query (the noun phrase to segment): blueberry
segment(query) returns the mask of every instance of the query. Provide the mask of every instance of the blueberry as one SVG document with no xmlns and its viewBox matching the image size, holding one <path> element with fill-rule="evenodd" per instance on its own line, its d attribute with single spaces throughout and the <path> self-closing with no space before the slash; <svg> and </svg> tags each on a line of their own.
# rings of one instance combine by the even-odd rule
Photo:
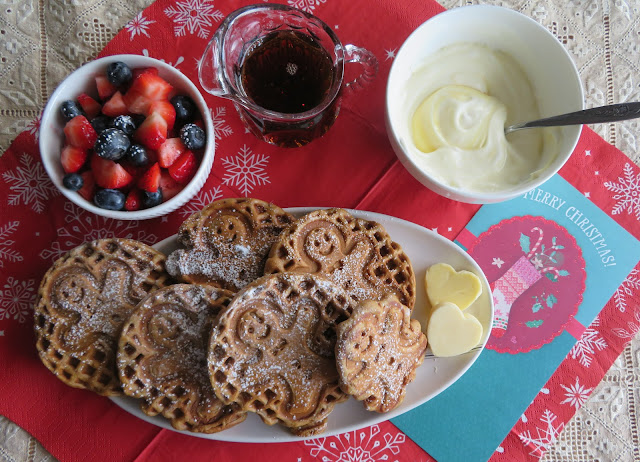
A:
<svg viewBox="0 0 640 462">
<path fill-rule="evenodd" d="M 135 132 L 136 126 L 132 117 L 128 115 L 119 115 L 113 119 L 112 127 L 120 130 L 128 136 L 130 136 Z"/>
<path fill-rule="evenodd" d="M 132 165 L 140 167 L 148 164 L 149 158 L 146 150 L 142 145 L 133 144 L 129 149 L 126 154 L 126 158 Z"/>
<path fill-rule="evenodd" d="M 75 101 L 71 100 L 67 100 L 62 103 L 60 110 L 63 117 L 65 121 L 68 121 L 79 115 L 84 115 L 84 113 L 79 105 Z"/>
<path fill-rule="evenodd" d="M 158 188 L 158 191 L 154 192 L 142 191 L 142 195 L 141 202 L 142 208 L 150 208 L 160 204 L 163 201 L 163 197 L 161 188 Z"/>
<path fill-rule="evenodd" d="M 107 128 L 98 137 L 94 147 L 95 153 L 102 158 L 110 160 L 117 160 L 123 157 L 129 148 L 131 143 L 125 133 L 120 130 L 113 128 Z"/>
<path fill-rule="evenodd" d="M 187 148 L 191 150 L 195 150 L 200 149 L 204 147 L 206 142 L 206 135 L 203 129 L 198 126 L 194 124 L 185 124 L 180 131 L 180 137 L 182 141 Z"/>
<path fill-rule="evenodd" d="M 106 129 L 110 127 L 112 122 L 110 118 L 104 115 L 98 115 L 90 121 L 90 122 L 97 134 L 101 133 Z"/>
<path fill-rule="evenodd" d="M 170 101 L 174 108 L 176 112 L 176 120 L 181 123 L 190 122 L 194 120 L 197 110 L 196 106 L 194 102 L 189 96 L 183 95 L 178 95 L 173 97 Z"/>
<path fill-rule="evenodd" d="M 123 62 L 118 61 L 108 64 L 106 74 L 109 82 L 116 86 L 119 86 L 129 82 L 132 78 L 132 72 L 130 68 Z"/>
<path fill-rule="evenodd" d="M 63 186 L 68 189 L 72 191 L 78 191 L 83 187 L 84 183 L 83 177 L 77 173 L 68 173 L 63 178 Z"/>
<path fill-rule="evenodd" d="M 111 210 L 122 210 L 126 201 L 126 197 L 124 193 L 118 190 L 112 189 L 99 189 L 95 194 L 93 200 L 96 205 L 101 208 Z"/>
</svg>

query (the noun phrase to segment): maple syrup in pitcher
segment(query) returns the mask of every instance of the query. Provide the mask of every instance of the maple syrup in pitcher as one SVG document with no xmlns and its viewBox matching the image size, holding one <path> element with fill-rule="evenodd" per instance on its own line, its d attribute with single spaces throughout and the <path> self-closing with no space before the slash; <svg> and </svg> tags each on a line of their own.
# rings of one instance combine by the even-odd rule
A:
<svg viewBox="0 0 640 462">
<path fill-rule="evenodd" d="M 335 71 L 332 59 L 322 46 L 311 37 L 296 31 L 287 30 L 270 33 L 251 43 L 240 65 L 240 84 L 247 97 L 260 107 L 272 111 L 285 114 L 298 114 L 311 110 L 324 103 L 332 87 Z M 251 112 L 244 112 L 254 122 L 247 125 L 258 131 L 257 135 L 276 145 L 288 147 L 302 146 L 325 133 L 333 123 L 339 112 L 338 96 L 331 103 L 330 107 L 316 115 L 294 122 L 290 120 L 281 123 L 274 120 L 267 121 L 251 116 Z"/>
<path fill-rule="evenodd" d="M 198 75 L 201 86 L 210 94 L 232 100 L 246 128 L 260 139 L 269 143 L 285 147 L 302 146 L 323 135 L 331 126 L 337 117 L 341 103 L 342 89 L 357 90 L 375 77 L 378 67 L 377 59 L 370 51 L 351 44 L 343 45 L 332 29 L 314 15 L 288 5 L 269 3 L 244 6 L 232 12 L 222 21 L 208 45 L 198 65 Z M 344 69 L 347 65 L 360 67 L 361 72 L 353 79 L 344 82 Z"/>
</svg>

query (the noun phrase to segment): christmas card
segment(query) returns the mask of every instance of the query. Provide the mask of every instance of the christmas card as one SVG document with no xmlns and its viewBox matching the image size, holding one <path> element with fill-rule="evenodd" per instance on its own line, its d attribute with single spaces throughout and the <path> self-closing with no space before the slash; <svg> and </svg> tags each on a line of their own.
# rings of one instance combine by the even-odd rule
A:
<svg viewBox="0 0 640 462">
<path fill-rule="evenodd" d="M 425 404 L 391 421 L 438 461 L 488 460 L 522 414 L 638 261 L 640 254 L 640 242 L 558 174 L 541 186 L 511 201 L 483 206 L 454 241 L 467 251 L 483 269 L 489 281 L 495 308 L 491 335 L 484 350 L 474 365 L 453 385 Z"/>
</svg>

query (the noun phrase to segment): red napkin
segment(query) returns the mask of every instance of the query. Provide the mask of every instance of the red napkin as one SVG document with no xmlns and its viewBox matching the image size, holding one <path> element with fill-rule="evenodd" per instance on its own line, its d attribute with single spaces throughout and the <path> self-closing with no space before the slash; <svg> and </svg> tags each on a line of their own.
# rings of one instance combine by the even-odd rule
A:
<svg viewBox="0 0 640 462">
<path fill-rule="evenodd" d="M 108 220 L 80 210 L 61 196 L 47 178 L 39 158 L 36 129 L 23 132 L 0 159 L 0 237 L 0 412 L 33 434 L 56 458 L 63 460 L 220 460 L 281 460 L 284 453 L 291 460 L 408 460 L 429 460 L 429 456 L 389 422 L 346 434 L 297 443 L 263 445 L 217 442 L 162 430 L 127 414 L 106 398 L 62 385 L 40 362 L 35 351 L 31 315 L 39 281 L 52 262 L 64 252 L 90 239 L 112 236 L 133 238 L 151 244 L 175 233 L 186 216 L 211 201 L 222 197 L 249 196 L 275 202 L 281 206 L 340 206 L 380 212 L 411 220 L 453 239 L 479 207 L 449 201 L 426 190 L 406 172 L 395 157 L 387 139 L 384 124 L 384 88 L 393 57 L 410 31 L 443 8 L 435 2 L 364 0 L 289 1 L 315 13 L 337 32 L 342 41 L 365 47 L 379 57 L 379 75 L 370 86 L 345 98 L 339 118 L 326 136 L 303 148 L 286 150 L 270 146 L 246 134 L 231 103 L 205 94 L 219 140 L 212 174 L 200 193 L 188 204 L 166 217 L 140 222 Z M 249 1 L 159 0 L 132 20 L 105 49 L 101 55 L 121 53 L 145 54 L 173 64 L 197 83 L 196 62 L 223 17 Z M 640 236 L 640 211 L 631 198 L 640 177 L 638 169 L 624 155 L 587 129 L 572 159 L 561 174 L 581 191 L 591 192 L 592 200 L 636 236 Z M 592 389 L 640 325 L 637 315 L 638 293 L 630 283 L 628 295 L 623 289 L 627 311 L 621 312 L 619 303 L 613 299 L 600 317 L 600 326 L 592 326 L 608 346 L 596 352 L 598 368 L 578 368 L 572 358 L 566 360 L 527 412 L 530 423 L 538 419 L 542 411 L 558 404 L 569 376 L 579 374 L 580 385 Z M 507 460 L 534 460 L 540 456 L 517 436 L 527 431 L 519 422 L 501 448 Z M 567 421 L 573 412 L 556 413 L 555 426 Z"/>
</svg>

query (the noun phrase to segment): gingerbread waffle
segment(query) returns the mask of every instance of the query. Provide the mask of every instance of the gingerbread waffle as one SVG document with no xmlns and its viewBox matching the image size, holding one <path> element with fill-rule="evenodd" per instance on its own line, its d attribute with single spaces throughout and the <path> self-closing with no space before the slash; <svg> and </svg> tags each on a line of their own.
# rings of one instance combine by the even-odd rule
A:
<svg viewBox="0 0 640 462">
<path fill-rule="evenodd" d="M 125 394 L 141 399 L 141 410 L 150 417 L 160 414 L 169 420 L 174 428 L 193 432 L 212 433 L 224 430 L 243 421 L 247 414 L 239 411 L 239 405 L 225 405 L 215 397 L 208 375 L 207 364 L 207 350 L 212 321 L 222 308 L 228 305 L 233 294 L 223 289 L 194 284 L 176 284 L 154 292 L 141 302 L 134 313 L 124 326 L 119 344 L 118 367 Z"/>
<path fill-rule="evenodd" d="M 186 283 L 205 283 L 235 291 L 263 275 L 265 261 L 271 247 L 283 229 L 295 220 L 293 216 L 276 206 L 267 202 L 250 198 L 233 198 L 216 201 L 190 216 L 181 226 L 178 233 L 178 241 L 185 248 L 176 250 L 169 257 L 167 266 L 169 273 Z"/>
<path fill-rule="evenodd" d="M 55 262 L 45 275 L 39 288 L 34 317 L 36 345 L 41 361 L 61 380 L 72 387 L 89 389 L 102 395 L 115 395 L 122 394 L 116 363 L 118 340 L 124 323 L 130 316 L 137 304 L 149 293 L 166 285 L 170 277 L 165 271 L 165 256 L 152 248 L 134 240 L 112 238 L 96 240 L 84 244 L 72 250 Z"/>
<path fill-rule="evenodd" d="M 379 412 L 387 412 L 398 406 L 404 398 L 407 384 L 414 380 L 417 367 L 422 364 L 427 346 L 427 340 L 418 321 L 410 319 L 410 310 L 399 302 L 393 295 L 381 301 L 363 301 L 355 307 L 350 318 L 337 326 L 336 360 L 343 391 L 364 402 L 366 409 Z"/>
<path fill-rule="evenodd" d="M 398 243 L 393 242 L 383 226 L 376 222 L 355 218 L 344 209 L 325 209 L 312 212 L 300 218 L 282 233 L 277 241 L 272 247 L 265 266 L 265 274 L 284 272 L 305 272 L 324 275 L 345 289 L 354 301 L 370 299 L 379 300 L 392 293 L 405 305 L 412 309 L 414 305 L 416 288 L 415 276 L 409 259 Z"/>
<path fill-rule="evenodd" d="M 237 403 L 245 410 L 256 412 L 269 426 L 279 422 L 297 436 L 310 436 L 323 432 L 327 424 L 327 417 L 337 403 L 348 398 L 341 390 L 334 357 L 336 325 L 347 318 L 352 308 L 350 299 L 342 289 L 330 281 L 312 274 L 282 273 L 263 277 L 245 287 L 219 316 L 212 332 L 208 360 L 210 379 L 216 395 L 225 403 Z"/>
</svg>

